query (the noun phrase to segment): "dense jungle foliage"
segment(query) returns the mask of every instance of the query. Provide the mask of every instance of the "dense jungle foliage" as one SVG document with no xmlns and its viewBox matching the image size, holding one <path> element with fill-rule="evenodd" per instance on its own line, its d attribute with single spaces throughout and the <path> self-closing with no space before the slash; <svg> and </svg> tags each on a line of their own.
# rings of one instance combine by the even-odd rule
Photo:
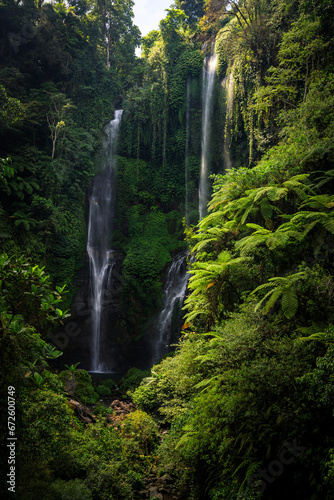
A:
<svg viewBox="0 0 334 500">
<path fill-rule="evenodd" d="M 180 498 L 192 500 L 282 500 L 331 500 L 334 496 L 334 308 L 333 247 L 334 221 L 334 9 L 332 0 L 181 0 L 170 6 L 158 29 L 140 40 L 139 29 L 132 24 L 132 0 L 75 0 L 66 3 L 2 0 L 0 4 L 1 41 L 0 88 L 1 183 L 0 334 L 2 408 L 8 408 L 8 394 L 15 399 L 16 477 L 15 494 L 8 490 L 8 424 L 2 425 L 1 484 L 5 498 L 56 500 L 60 499 L 113 500 L 146 498 L 146 477 L 170 475 Z M 144 324 L 160 304 L 162 276 L 173 252 L 188 245 L 190 278 L 185 306 L 183 331 L 176 350 L 146 372 L 133 369 L 121 380 L 95 380 L 75 363 L 59 372 L 49 366 L 62 354 L 48 343 L 48 335 L 69 317 L 74 278 L 84 260 L 86 191 L 97 167 L 103 125 L 112 119 L 114 109 L 124 108 L 117 163 L 117 215 L 112 244 L 123 254 L 123 307 Z M 212 193 L 207 216 L 198 222 L 198 189 L 201 148 L 201 76 L 204 54 L 215 39 L 218 61 L 213 106 L 210 166 Z M 119 415 L 109 403 L 116 398 L 134 402 L 131 410 Z M 90 419 L 77 412 L 77 402 L 90 409 Z M 228 105 L 226 84 L 233 81 L 233 95 Z M 228 169 L 224 157 L 227 145 L 233 168 Z M 142 43 L 142 57 L 135 58 L 134 48 Z M 187 190 L 185 184 L 185 150 L 188 154 Z"/>
</svg>

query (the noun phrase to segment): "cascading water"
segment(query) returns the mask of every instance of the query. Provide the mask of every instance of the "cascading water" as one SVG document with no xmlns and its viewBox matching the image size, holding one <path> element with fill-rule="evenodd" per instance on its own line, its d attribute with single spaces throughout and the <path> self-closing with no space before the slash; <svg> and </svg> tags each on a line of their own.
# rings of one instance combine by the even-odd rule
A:
<svg viewBox="0 0 334 500">
<path fill-rule="evenodd" d="M 181 318 L 181 309 L 185 296 L 189 275 L 187 272 L 187 253 L 177 254 L 169 269 L 166 282 L 165 293 L 163 308 L 158 319 L 158 335 L 153 352 L 153 364 L 157 362 L 163 356 L 168 352 L 171 342 L 173 342 L 173 335 L 174 331 L 179 325 Z"/>
<path fill-rule="evenodd" d="M 190 99 L 191 81 L 189 76 L 187 82 L 186 106 L 186 136 L 185 159 L 185 192 L 186 190 L 185 197 L 185 219 L 187 225 L 189 222 L 189 175 L 188 171 L 189 161 L 189 148 L 190 126 Z"/>
<path fill-rule="evenodd" d="M 200 221 L 206 214 L 206 210 L 209 199 L 209 185 L 208 181 L 209 165 L 210 137 L 211 133 L 212 101 L 217 62 L 217 57 L 215 53 L 215 45 L 213 41 L 211 48 L 211 55 L 205 57 L 203 68 L 202 91 L 202 141 L 201 164 L 199 191 L 199 213 Z"/>
<path fill-rule="evenodd" d="M 234 82 L 233 75 L 231 72 L 230 75 L 225 77 L 222 84 L 225 89 L 226 93 L 226 117 L 224 137 L 224 150 L 223 154 L 224 162 L 224 171 L 230 170 L 232 167 L 232 163 L 230 151 L 231 136 L 232 116 L 233 101 L 234 87 Z"/>
<path fill-rule="evenodd" d="M 92 332 L 91 372 L 103 372 L 110 371 L 103 360 L 102 352 L 103 348 L 103 293 L 115 263 L 111 246 L 112 221 L 114 214 L 114 196 L 115 152 L 118 133 L 123 111 L 116 110 L 114 119 L 105 128 L 106 137 L 103 144 L 104 160 L 104 167 L 101 173 L 94 177 L 91 195 L 89 199 L 89 213 L 87 247 L 90 264 L 91 302 L 92 312 L 91 318 Z"/>
</svg>

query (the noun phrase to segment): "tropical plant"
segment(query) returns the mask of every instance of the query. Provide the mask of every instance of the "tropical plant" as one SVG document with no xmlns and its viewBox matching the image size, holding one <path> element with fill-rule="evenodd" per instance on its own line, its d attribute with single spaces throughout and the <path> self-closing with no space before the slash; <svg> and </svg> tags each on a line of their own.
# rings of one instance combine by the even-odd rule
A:
<svg viewBox="0 0 334 500">
<path fill-rule="evenodd" d="M 261 310 L 263 314 L 268 314 L 275 305 L 278 299 L 281 298 L 282 311 L 287 319 L 291 319 L 295 315 L 298 308 L 298 302 L 296 286 L 301 280 L 306 279 L 306 273 L 303 271 L 298 273 L 292 274 L 286 277 L 279 277 L 269 278 L 268 283 L 263 284 L 252 291 L 251 296 L 263 291 L 269 290 L 255 307 L 255 310 Z"/>
</svg>

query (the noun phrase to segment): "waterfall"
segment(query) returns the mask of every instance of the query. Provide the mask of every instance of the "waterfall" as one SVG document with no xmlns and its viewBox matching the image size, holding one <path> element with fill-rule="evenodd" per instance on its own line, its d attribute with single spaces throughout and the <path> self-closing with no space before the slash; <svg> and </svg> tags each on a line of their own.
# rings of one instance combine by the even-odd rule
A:
<svg viewBox="0 0 334 500">
<path fill-rule="evenodd" d="M 202 91 L 202 141 L 201 164 L 199 191 L 199 213 L 200 221 L 206 214 L 206 210 L 209 199 L 209 186 L 208 182 L 209 166 L 210 139 L 211 131 L 212 105 L 212 101 L 215 77 L 216 73 L 217 59 L 215 52 L 215 45 L 213 41 L 211 48 L 211 55 L 205 57 L 203 68 Z"/>
<path fill-rule="evenodd" d="M 118 133 L 123 111 L 117 110 L 114 118 L 105 128 L 106 136 L 103 143 L 104 163 L 102 172 L 94 177 L 91 194 L 89 200 L 89 213 L 87 247 L 90 265 L 90 276 L 92 307 L 91 316 L 92 334 L 91 372 L 102 372 L 109 371 L 103 360 L 103 299 L 103 293 L 115 262 L 111 245 L 112 221 L 114 214 L 114 200 L 115 154 Z"/>
<path fill-rule="evenodd" d="M 234 83 L 233 75 L 231 72 L 229 76 L 230 77 L 226 76 L 223 81 L 222 84 L 225 89 L 226 93 L 226 116 L 224 136 L 224 149 L 223 153 L 224 165 L 224 171 L 230 170 L 232 167 L 232 162 L 230 152 L 231 136 L 232 114 L 233 103 Z"/>
<path fill-rule="evenodd" d="M 189 159 L 189 149 L 190 127 L 190 99 L 191 81 L 189 76 L 187 79 L 186 109 L 186 135 L 185 158 L 185 192 L 186 190 L 185 197 L 185 219 L 187 225 L 189 222 L 189 175 L 188 171 Z"/>
<path fill-rule="evenodd" d="M 181 317 L 181 309 L 185 296 L 189 275 L 187 272 L 187 253 L 181 253 L 175 257 L 169 269 L 166 282 L 164 297 L 163 308 L 158 319 L 158 337 L 155 344 L 153 355 L 153 364 L 157 362 L 163 356 L 168 353 L 171 342 L 173 342 L 173 334 L 180 323 Z"/>
</svg>

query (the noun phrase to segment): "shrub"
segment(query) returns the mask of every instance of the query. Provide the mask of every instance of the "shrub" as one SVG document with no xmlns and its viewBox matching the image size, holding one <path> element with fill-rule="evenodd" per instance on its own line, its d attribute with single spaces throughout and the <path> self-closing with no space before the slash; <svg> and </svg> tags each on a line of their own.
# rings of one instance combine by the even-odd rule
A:
<svg viewBox="0 0 334 500">
<path fill-rule="evenodd" d="M 76 500 L 92 500 L 92 495 L 88 488 L 78 479 L 71 480 L 67 482 L 59 479 L 51 485 L 51 489 L 53 496 L 54 500 L 63 500 L 67 499 Z"/>
<path fill-rule="evenodd" d="M 111 390 L 110 388 L 105 386 L 106 385 L 99 385 L 96 389 L 96 391 L 99 395 L 103 397 L 110 396 L 111 394 Z"/>
<path fill-rule="evenodd" d="M 74 374 L 76 385 L 74 395 L 82 402 L 86 404 L 93 404 L 97 402 L 99 398 L 99 394 L 95 392 L 92 384 L 92 380 L 90 374 L 85 370 L 81 369 L 75 371 Z"/>
<path fill-rule="evenodd" d="M 143 453 L 150 453 L 158 442 L 158 427 L 156 423 L 152 417 L 146 413 L 140 410 L 136 410 L 127 416 L 122 430 L 122 435 L 131 434 L 134 439 L 138 442 L 140 449 Z"/>
<path fill-rule="evenodd" d="M 134 367 L 132 367 L 123 378 L 120 383 L 120 387 L 122 391 L 133 390 L 141 384 L 142 380 L 150 375 L 150 370 L 144 371 Z"/>
<path fill-rule="evenodd" d="M 117 384 L 116 383 L 113 379 L 107 379 L 100 382 L 102 383 L 100 385 L 107 387 L 110 389 L 111 389 L 115 388 Z"/>
</svg>

